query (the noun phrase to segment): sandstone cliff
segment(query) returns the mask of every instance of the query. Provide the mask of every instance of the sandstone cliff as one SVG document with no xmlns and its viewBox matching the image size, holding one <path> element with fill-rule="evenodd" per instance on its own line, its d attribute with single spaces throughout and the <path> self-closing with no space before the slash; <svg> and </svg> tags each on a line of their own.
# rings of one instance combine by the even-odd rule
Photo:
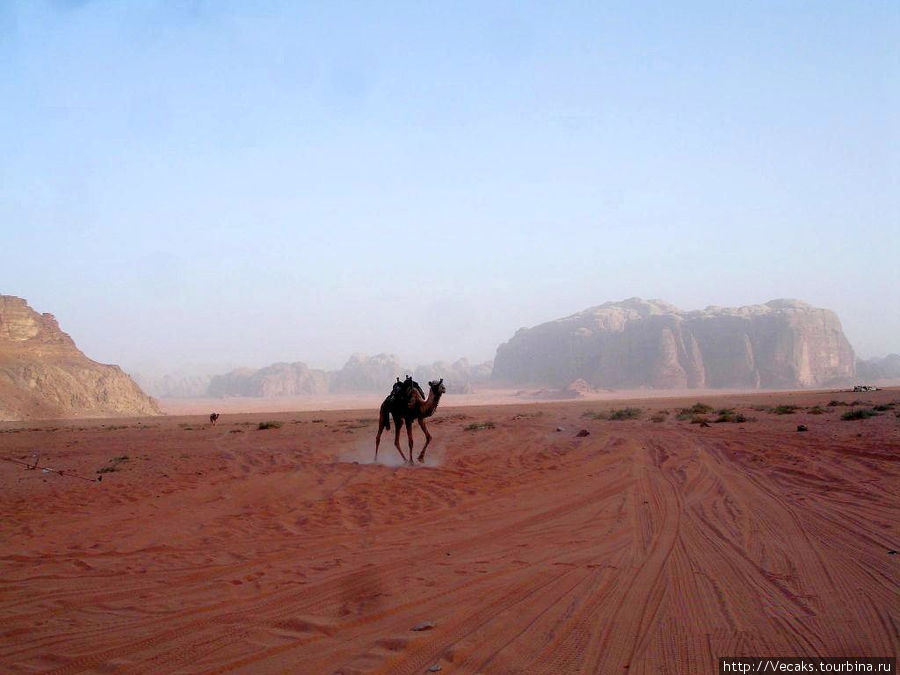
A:
<svg viewBox="0 0 900 675">
<path fill-rule="evenodd" d="M 0 420 L 21 420 L 35 418 L 137 416 L 161 414 L 158 407 L 118 366 L 101 364 L 93 361 L 80 352 L 69 335 L 61 331 L 54 317 L 49 314 L 37 314 L 22 298 L 0 295 Z"/>
<path fill-rule="evenodd" d="M 850 380 L 855 374 L 855 357 L 835 313 L 794 300 L 774 300 L 763 305 L 734 308 L 709 307 L 705 310 L 684 312 L 663 301 L 634 299 L 601 305 L 574 315 L 517 332 L 511 339 L 498 348 L 492 378 L 505 383 L 562 386 L 580 377 L 596 388 L 777 388 L 822 386 Z"/>
</svg>

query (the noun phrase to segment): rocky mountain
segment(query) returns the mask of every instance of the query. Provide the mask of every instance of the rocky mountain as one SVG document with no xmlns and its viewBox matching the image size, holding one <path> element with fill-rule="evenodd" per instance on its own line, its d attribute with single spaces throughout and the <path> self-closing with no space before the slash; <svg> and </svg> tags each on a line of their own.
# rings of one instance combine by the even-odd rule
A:
<svg viewBox="0 0 900 675">
<path fill-rule="evenodd" d="M 208 389 L 213 376 L 201 374 L 170 373 L 159 375 L 149 375 L 142 373 L 131 373 L 132 378 L 136 381 L 143 391 L 156 398 L 201 398 L 207 396 Z"/>
<path fill-rule="evenodd" d="M 858 379 L 875 381 L 884 380 L 900 380 L 900 354 L 890 354 L 883 357 L 856 361 Z"/>
<path fill-rule="evenodd" d="M 202 392 L 186 395 L 220 397 L 233 396 L 268 397 L 307 394 L 376 392 L 388 393 L 395 378 L 411 374 L 424 387 L 429 380 L 444 378 L 450 393 L 470 393 L 474 385 L 489 382 L 491 374 L 491 362 L 471 365 L 465 357 L 452 363 L 440 361 L 413 369 L 401 364 L 397 356 L 392 354 L 379 354 L 372 356 L 357 353 L 351 356 L 339 371 L 310 370 L 304 363 L 280 363 L 260 369 L 238 369 L 226 374 L 212 377 Z"/>
<path fill-rule="evenodd" d="M 685 312 L 663 301 L 634 298 L 621 302 L 604 304 L 564 318 L 519 331 L 498 349 L 493 368 L 493 380 L 514 384 L 548 385 L 562 387 L 581 377 L 592 387 L 613 388 L 769 388 L 812 387 L 847 381 L 855 375 L 855 357 L 835 313 L 795 300 L 774 300 L 765 304 L 734 308 L 710 307 L 703 310 Z"/>
<path fill-rule="evenodd" d="M 326 393 L 329 388 L 329 375 L 324 371 L 311 369 L 302 362 L 294 363 L 277 363 L 258 370 L 238 369 L 224 375 L 211 377 L 206 394 L 215 397 L 236 396 L 259 397 L 274 397 Z"/>
<path fill-rule="evenodd" d="M 154 400 L 149 397 L 117 366 L 100 364 L 86 357 L 76 346 L 70 336 L 61 331 L 55 318 L 50 314 L 38 314 L 22 298 L 0 295 L 0 420 L 21 420 L 35 418 L 130 416 L 156 415 L 161 414 Z"/>
<path fill-rule="evenodd" d="M 341 369 L 331 374 L 331 391 L 336 392 L 382 391 L 389 392 L 391 385 L 397 376 L 403 377 L 404 373 L 411 373 L 411 369 L 405 367 L 400 364 L 396 355 L 384 353 L 372 356 L 357 353 L 352 355 Z"/>
<path fill-rule="evenodd" d="M 462 358 L 452 363 L 437 361 L 431 364 L 416 367 L 413 374 L 414 379 L 424 387 L 426 382 L 443 378 L 447 387 L 447 392 L 453 394 L 465 394 L 473 392 L 475 384 L 482 384 L 489 381 L 492 373 L 492 362 L 472 365 L 466 358 Z"/>
<path fill-rule="evenodd" d="M 389 392 L 394 378 L 413 371 L 400 364 L 396 356 L 391 354 L 380 354 L 373 356 L 353 354 L 339 371 L 329 371 L 310 369 L 305 363 L 279 363 L 259 369 L 237 369 L 226 374 L 212 377 L 203 395 L 215 397 L 240 396 L 255 397 L 271 397 L 342 392 Z"/>
</svg>

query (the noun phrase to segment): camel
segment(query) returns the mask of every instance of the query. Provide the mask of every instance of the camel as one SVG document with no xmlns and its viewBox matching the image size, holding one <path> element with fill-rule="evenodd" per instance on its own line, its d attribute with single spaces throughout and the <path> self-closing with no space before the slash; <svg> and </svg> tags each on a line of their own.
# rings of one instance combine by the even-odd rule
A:
<svg viewBox="0 0 900 675">
<path fill-rule="evenodd" d="M 418 457 L 420 464 L 424 462 L 425 453 L 432 438 L 425 424 L 425 418 L 432 416 L 437 408 L 441 397 L 446 390 L 442 379 L 429 382 L 430 391 L 427 399 L 423 398 L 418 390 L 412 389 L 408 400 L 392 401 L 390 397 L 382 403 L 379 414 L 379 427 L 376 437 L 375 460 L 377 461 L 378 450 L 383 429 L 390 429 L 390 418 L 393 417 L 395 426 L 395 437 L 394 444 L 406 464 L 413 465 L 413 452 L 412 421 L 416 420 L 425 435 L 426 441 Z M 401 421 L 405 424 L 408 436 L 409 450 L 409 460 L 400 447 L 399 439 L 401 428 Z"/>
<path fill-rule="evenodd" d="M 209 417 L 211 425 L 215 425 L 220 415 L 216 412 L 212 412 Z"/>
</svg>

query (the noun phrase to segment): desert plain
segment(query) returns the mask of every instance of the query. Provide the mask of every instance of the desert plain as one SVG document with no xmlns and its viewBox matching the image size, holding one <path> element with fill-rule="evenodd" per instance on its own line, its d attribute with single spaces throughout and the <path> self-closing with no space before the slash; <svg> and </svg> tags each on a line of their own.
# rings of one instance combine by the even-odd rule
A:
<svg viewBox="0 0 900 675">
<path fill-rule="evenodd" d="M 202 414 L 125 419 L 0 423 L 0 539 L 0 672 L 426 673 L 714 673 L 721 656 L 896 656 L 900 639 L 900 464 L 900 388 L 872 392 L 692 393 L 683 397 L 440 406 L 428 423 L 434 438 L 424 465 L 404 466 L 388 434 L 374 463 L 375 409 L 223 413 L 215 426 Z M 699 402 L 709 405 L 708 426 L 678 412 Z M 880 415 L 844 421 L 846 411 L 878 407 Z M 637 418 L 609 419 L 611 411 L 638 408 Z M 715 423 L 720 409 L 731 409 L 739 421 Z M 25 468 L 38 455 L 39 469 Z M 414 429 L 417 451 L 424 438 Z"/>
</svg>

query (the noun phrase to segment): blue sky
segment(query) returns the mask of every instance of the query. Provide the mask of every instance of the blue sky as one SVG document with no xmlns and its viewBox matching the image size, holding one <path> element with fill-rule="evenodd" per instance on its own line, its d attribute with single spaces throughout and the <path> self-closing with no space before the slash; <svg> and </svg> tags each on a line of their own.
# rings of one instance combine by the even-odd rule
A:
<svg viewBox="0 0 900 675">
<path fill-rule="evenodd" d="M 462 356 L 485 361 L 516 329 L 626 297 L 662 298 L 686 310 L 794 297 L 837 311 L 854 348 L 865 357 L 900 350 L 900 9 L 897 2 L 318 2 L 0 1 L 0 292 L 24 297 L 39 311 L 53 313 L 89 357 L 135 370 L 198 363 L 261 365 L 298 359 L 319 367 L 339 367 L 351 352 L 394 352 L 409 364 Z"/>
</svg>

